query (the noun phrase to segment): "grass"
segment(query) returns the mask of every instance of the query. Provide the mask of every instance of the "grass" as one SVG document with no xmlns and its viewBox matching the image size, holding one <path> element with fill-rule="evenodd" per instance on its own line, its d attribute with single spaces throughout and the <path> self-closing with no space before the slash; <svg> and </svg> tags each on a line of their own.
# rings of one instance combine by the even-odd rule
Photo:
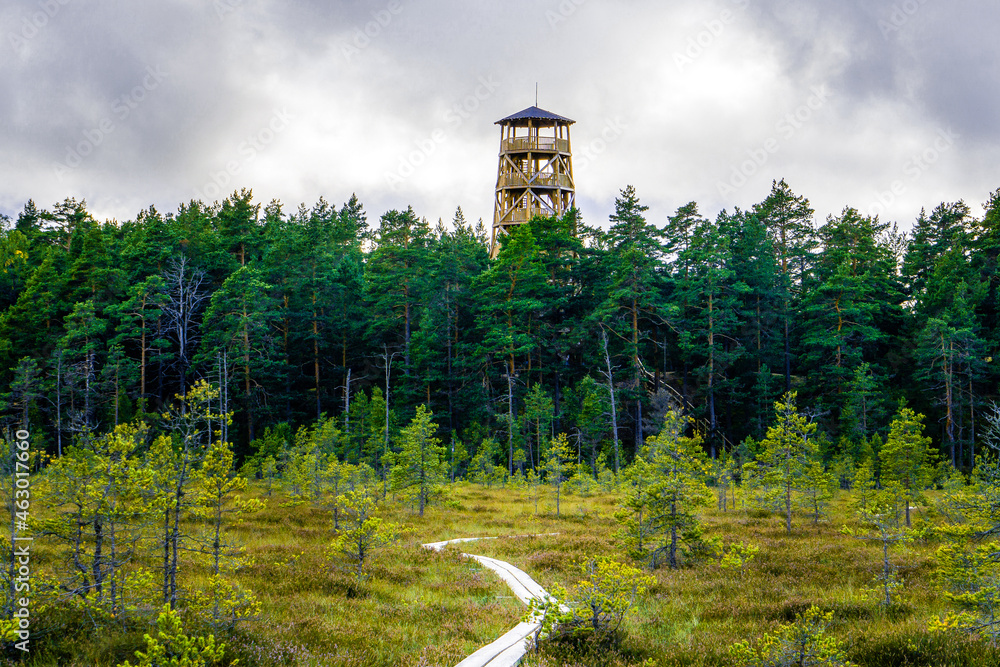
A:
<svg viewBox="0 0 1000 667">
<path fill-rule="evenodd" d="M 239 574 L 240 584 L 256 593 L 262 604 L 261 618 L 222 638 L 243 667 L 279 665 L 391 666 L 452 665 L 516 625 L 525 609 L 494 576 L 459 555 L 463 551 L 502 558 L 525 570 L 544 586 L 573 584 L 577 578 L 576 562 L 589 555 L 623 555 L 614 538 L 616 499 L 609 495 L 564 495 L 559 518 L 550 499 L 543 500 L 536 516 L 531 501 L 518 491 L 459 484 L 449 489 L 449 501 L 430 506 L 423 518 L 398 505 L 388 505 L 387 518 L 405 526 L 406 534 L 396 545 L 376 556 L 369 580 L 359 584 L 349 573 L 331 570 L 324 552 L 332 534 L 329 513 L 309 506 L 283 506 L 285 498 L 275 495 L 266 509 L 228 532 L 246 545 L 256 563 Z M 679 570 L 657 569 L 656 583 L 627 620 L 624 639 L 618 651 L 587 655 L 547 650 L 529 657 L 525 665 L 575 667 L 579 665 L 639 666 L 651 659 L 655 665 L 728 665 L 727 647 L 736 641 L 755 640 L 814 604 L 834 613 L 833 633 L 858 665 L 994 666 L 1000 663 L 1000 652 L 963 636 L 928 634 L 927 619 L 948 609 L 932 582 L 934 544 L 915 544 L 893 556 L 906 582 L 897 605 L 887 611 L 863 592 L 880 566 L 880 547 L 839 533 L 851 515 L 845 494 L 831 508 L 832 519 L 817 526 L 798 516 L 791 534 L 786 534 L 781 517 L 706 509 L 702 516 L 708 536 L 757 544 L 761 551 L 743 572 L 722 569 L 714 562 L 700 562 Z M 133 657 L 149 627 L 136 623 L 117 632 L 95 633 L 93 625 L 73 614 L 55 614 L 41 623 L 53 631 L 37 636 L 27 665 L 110 666 Z M 421 548 L 420 543 L 463 537 L 552 533 L 556 536 L 493 540 L 453 545 L 438 554 Z M 42 568 L 53 565 L 53 546 L 39 541 L 36 562 Z M 191 588 L 206 576 L 204 569 L 188 568 L 184 583 Z"/>
<path fill-rule="evenodd" d="M 524 609 L 499 580 L 454 552 L 435 553 L 420 547 L 426 540 L 428 517 L 419 525 L 405 509 L 391 507 L 388 518 L 403 524 L 407 530 L 397 544 L 376 555 L 367 579 L 360 583 L 351 572 L 333 570 L 325 555 L 332 533 L 330 513 L 306 505 L 284 506 L 286 499 L 275 494 L 265 510 L 244 520 L 228 537 L 244 544 L 255 563 L 239 572 L 238 583 L 255 593 L 263 606 L 260 618 L 219 639 L 227 643 L 227 659 L 238 659 L 242 667 L 281 665 L 335 665 L 347 667 L 405 667 L 411 665 L 454 664 L 517 624 Z M 79 614 L 55 613 L 38 622 L 50 630 L 33 634 L 32 653 L 24 664 L 35 666 L 86 667 L 113 666 L 134 656 L 135 650 L 144 648 L 143 634 L 150 627 L 136 622 L 116 632 L 95 632 L 95 626 Z M 190 590 L 197 589 L 208 573 L 205 567 L 187 566 L 181 584 Z M 34 564 L 52 566 L 54 546 L 40 541 Z"/>
<path fill-rule="evenodd" d="M 637 605 L 626 626 L 626 637 L 617 655 L 605 655 L 577 663 L 572 658 L 548 659 L 543 655 L 525 665 L 640 665 L 651 658 L 656 666 L 728 665 L 727 647 L 742 640 L 756 640 L 814 604 L 835 614 L 831 633 L 842 642 L 850 659 L 861 665 L 994 666 L 1000 663 L 1000 651 L 964 636 L 928 634 L 927 620 L 949 608 L 931 581 L 937 544 L 916 544 L 892 555 L 906 583 L 895 606 L 886 610 L 864 592 L 881 566 L 881 546 L 842 535 L 840 529 L 851 515 L 846 493 L 831 508 L 832 519 L 813 527 L 806 518 L 796 518 L 790 535 L 779 516 L 754 516 L 742 511 L 705 510 L 702 514 L 707 536 L 720 536 L 724 542 L 743 541 L 758 545 L 761 551 L 743 572 L 722 570 L 715 562 L 704 562 L 673 571 L 663 568 L 655 572 L 657 583 Z M 540 538 L 531 542 L 497 541 L 478 545 L 476 552 L 510 561 L 526 571 L 544 586 L 572 584 L 578 576 L 573 564 L 591 554 L 622 556 L 612 536 L 618 527 L 610 516 L 613 498 L 590 498 L 589 518 L 582 523 L 575 517 L 566 521 L 561 536 Z"/>
</svg>

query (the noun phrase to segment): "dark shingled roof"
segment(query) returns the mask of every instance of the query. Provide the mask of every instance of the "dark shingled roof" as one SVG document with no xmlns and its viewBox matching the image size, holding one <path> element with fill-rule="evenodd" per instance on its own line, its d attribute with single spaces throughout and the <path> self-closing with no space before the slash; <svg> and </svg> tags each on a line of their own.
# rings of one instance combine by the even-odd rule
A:
<svg viewBox="0 0 1000 667">
<path fill-rule="evenodd" d="M 532 120 L 543 120 L 560 121 L 569 124 L 575 123 L 575 121 L 534 106 L 528 108 L 495 122 L 495 124 L 502 124 L 510 122 L 514 122 Z"/>
</svg>

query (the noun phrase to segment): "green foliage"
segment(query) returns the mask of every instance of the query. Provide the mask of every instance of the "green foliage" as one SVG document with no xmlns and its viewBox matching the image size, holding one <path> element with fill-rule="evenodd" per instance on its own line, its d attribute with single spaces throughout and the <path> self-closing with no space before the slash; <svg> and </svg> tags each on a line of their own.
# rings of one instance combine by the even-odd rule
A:
<svg viewBox="0 0 1000 667">
<path fill-rule="evenodd" d="M 827 509 L 829 502 L 833 497 L 833 490 L 835 482 L 833 475 L 826 471 L 821 461 L 814 460 L 810 462 L 804 473 L 800 488 L 801 492 L 800 501 L 808 516 L 812 517 L 814 526 L 827 515 Z"/>
<path fill-rule="evenodd" d="M 44 501 L 54 510 L 42 524 L 42 530 L 67 546 L 57 566 L 60 588 L 84 600 L 89 607 L 102 615 L 122 617 L 142 610 L 152 598 L 154 590 L 135 585 L 146 579 L 137 552 L 146 536 L 146 524 L 166 506 L 165 499 L 154 497 L 149 491 L 154 487 L 155 471 L 137 455 L 147 434 L 145 426 L 121 425 L 112 433 L 102 438 L 82 442 L 53 463 L 48 473 L 48 491 Z"/>
<path fill-rule="evenodd" d="M 994 541 L 976 544 L 967 534 L 966 539 L 956 539 L 938 549 L 936 574 L 944 589 L 944 595 L 960 609 L 958 613 L 953 612 L 930 622 L 930 629 L 934 631 L 958 629 L 982 636 L 996 644 L 1000 641 L 1000 566 L 996 556 L 1000 549 L 1000 542 Z"/>
<path fill-rule="evenodd" d="M 898 568 L 890 560 L 889 553 L 891 548 L 905 544 L 913 539 L 912 532 L 908 529 L 899 527 L 895 511 L 889 507 L 876 505 L 867 510 L 859 510 L 857 514 L 859 522 L 867 531 L 866 533 L 854 530 L 846 526 L 842 529 L 843 533 L 862 540 L 879 542 L 882 549 L 882 570 L 873 578 L 877 588 L 869 589 L 886 609 L 892 605 L 894 592 L 903 586 L 904 582 L 898 575 Z"/>
<path fill-rule="evenodd" d="M 817 449 L 813 437 L 817 425 L 798 412 L 796 405 L 796 392 L 788 392 L 775 406 L 777 423 L 769 429 L 761 444 L 762 450 L 755 467 L 749 469 L 758 474 L 762 484 L 773 492 L 783 505 L 786 521 L 786 531 L 791 533 L 791 521 L 793 501 L 793 494 L 803 489 L 817 454 Z"/>
<path fill-rule="evenodd" d="M 353 568 L 358 579 L 362 579 L 366 576 L 365 569 L 378 551 L 394 543 L 398 538 L 399 530 L 397 525 L 385 521 L 379 516 L 376 502 L 365 488 L 349 491 L 337 497 L 337 507 L 344 515 L 340 531 L 330 545 L 328 554 L 335 564 L 342 564 Z"/>
<path fill-rule="evenodd" d="M 901 408 L 892 422 L 887 440 L 879 455 L 882 473 L 881 478 L 883 482 L 896 484 L 900 490 L 900 496 L 905 505 L 906 526 L 911 526 L 910 507 L 913 502 L 920 499 L 922 492 L 933 477 L 932 457 L 929 447 L 931 439 L 923 436 L 923 415 L 918 415 L 910 408 Z"/>
<path fill-rule="evenodd" d="M 746 566 L 756 557 L 759 552 L 759 547 L 755 545 L 742 542 L 735 542 L 726 547 L 719 564 L 722 569 L 734 569 L 739 571 L 742 576 L 745 572 Z"/>
<path fill-rule="evenodd" d="M 856 468 L 854 477 L 852 483 L 852 488 L 854 492 L 853 500 L 856 510 L 866 511 L 873 501 L 876 487 L 876 482 L 874 472 L 874 465 L 873 461 L 866 461 Z"/>
<path fill-rule="evenodd" d="M 990 447 L 978 460 L 970 485 L 948 489 L 940 507 L 950 524 L 942 530 L 949 540 L 937 550 L 936 577 L 945 595 L 959 610 L 931 622 L 931 630 L 960 629 L 987 638 L 995 645 L 1000 642 L 1000 561 L 1000 542 L 994 538 L 1000 521 L 1000 408 L 995 403 L 988 413 L 985 443 Z"/>
<path fill-rule="evenodd" d="M 556 496 L 556 516 L 560 516 L 560 499 L 563 484 L 570 478 L 570 463 L 572 456 L 567 435 L 561 432 L 551 443 L 548 452 L 545 465 L 546 481 L 555 488 Z"/>
<path fill-rule="evenodd" d="M 394 490 L 413 489 L 417 496 L 420 517 L 424 515 L 425 506 L 431 498 L 439 493 L 441 485 L 445 483 L 447 470 L 446 453 L 439 439 L 434 437 L 438 427 L 431 421 L 433 416 L 425 406 L 418 406 L 416 413 L 410 424 L 400 431 L 400 450 L 392 455 L 393 466 L 390 472 L 391 483 Z"/>
<path fill-rule="evenodd" d="M 214 404 L 220 392 L 203 379 L 194 384 L 186 394 L 177 396 L 178 403 L 168 408 L 161 416 L 171 436 L 161 435 L 154 440 L 147 458 L 148 467 L 153 473 L 151 488 L 155 489 L 162 501 L 163 518 L 160 522 L 163 531 L 158 539 L 163 552 L 163 600 L 170 603 L 172 609 L 176 608 L 179 595 L 177 578 L 181 565 L 181 553 L 188 551 L 187 546 L 192 538 L 182 525 L 182 518 L 197 505 L 197 495 L 189 492 L 198 469 L 206 454 L 205 442 L 209 440 L 212 422 L 223 423 L 223 415 L 214 411 Z M 231 465 L 232 458 L 221 457 L 218 463 Z"/>
<path fill-rule="evenodd" d="M 228 443 L 217 441 L 209 447 L 195 479 L 198 496 L 194 514 L 208 520 L 208 529 L 200 538 L 202 555 L 208 558 L 211 565 L 212 578 L 210 584 L 199 592 L 201 606 L 207 610 L 213 627 L 231 629 L 238 622 L 255 616 L 259 613 L 260 605 L 252 594 L 227 581 L 224 574 L 235 571 L 249 564 L 245 551 L 239 544 L 227 540 L 224 530 L 224 518 L 232 514 L 238 522 L 245 516 L 265 509 L 265 502 L 255 498 L 244 500 L 238 494 L 246 493 L 248 480 L 234 473 L 232 450 Z"/>
<path fill-rule="evenodd" d="M 740 642 L 729 648 L 729 655 L 735 667 L 851 667 L 855 664 L 849 661 L 835 638 L 826 634 L 833 617 L 833 612 L 824 612 L 815 605 L 798 615 L 793 623 L 782 625 L 775 634 L 766 634 L 755 648 L 749 641 Z"/>
<path fill-rule="evenodd" d="M 623 621 L 640 596 L 655 583 L 655 578 L 644 574 L 640 570 L 606 557 L 590 557 L 579 564 L 580 572 L 586 576 L 569 591 L 558 584 L 552 587 L 550 596 L 543 600 L 532 599 L 525 620 L 540 622 L 539 637 L 551 640 L 566 637 L 593 636 L 599 644 L 616 643 L 620 640 L 618 633 Z"/>
<path fill-rule="evenodd" d="M 496 484 L 502 484 L 507 477 L 507 467 L 499 466 L 494 463 L 499 455 L 499 444 L 492 438 L 487 438 L 482 441 L 468 468 L 468 478 L 473 481 L 489 488 Z"/>
<path fill-rule="evenodd" d="M 705 482 L 710 469 L 700 436 L 688 437 L 684 435 L 686 420 L 677 408 L 667 411 L 659 434 L 648 439 L 646 448 L 624 475 L 628 482 L 622 507 L 615 517 L 623 527 L 619 534 L 631 556 L 647 563 L 652 569 L 665 560 L 671 568 L 679 568 L 684 544 L 691 553 L 702 551 L 701 528 L 693 510 L 710 504 L 711 494 Z"/>
<path fill-rule="evenodd" d="M 213 635 L 195 637 L 186 635 L 178 613 L 165 604 L 157 620 L 157 633 L 155 637 L 149 634 L 145 635 L 146 651 L 136 651 L 137 662 L 133 665 L 128 660 L 117 667 L 212 667 L 223 664 L 226 644 L 217 643 Z M 235 660 L 228 665 L 236 665 Z"/>
</svg>

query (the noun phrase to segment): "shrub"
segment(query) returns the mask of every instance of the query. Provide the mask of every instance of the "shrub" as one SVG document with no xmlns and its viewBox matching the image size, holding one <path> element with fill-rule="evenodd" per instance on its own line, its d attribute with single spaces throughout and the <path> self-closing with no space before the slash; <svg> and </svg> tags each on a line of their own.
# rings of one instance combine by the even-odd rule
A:
<svg viewBox="0 0 1000 667">
<path fill-rule="evenodd" d="M 571 593 L 559 585 L 552 586 L 552 595 L 544 600 L 532 600 L 526 619 L 542 622 L 537 636 L 552 639 L 588 637 L 601 644 L 617 643 L 622 622 L 635 603 L 637 597 L 655 583 L 655 578 L 644 574 L 640 570 L 606 557 L 589 557 L 579 565 L 586 578 L 578 582 Z"/>
<path fill-rule="evenodd" d="M 127 661 L 117 667 L 211 667 L 222 664 L 226 644 L 217 644 L 213 635 L 202 637 L 191 637 L 185 634 L 177 612 L 170 609 L 169 605 L 165 605 L 157 620 L 157 638 L 145 634 L 146 652 L 136 651 L 138 662 L 134 665 Z"/>
<path fill-rule="evenodd" d="M 735 644 L 728 651 L 735 667 L 855 667 L 842 652 L 836 639 L 825 634 L 833 616 L 832 612 L 824 613 L 817 606 L 811 606 L 808 610 L 798 615 L 793 623 L 783 625 L 775 635 L 766 634 L 756 649 L 746 641 Z"/>
</svg>

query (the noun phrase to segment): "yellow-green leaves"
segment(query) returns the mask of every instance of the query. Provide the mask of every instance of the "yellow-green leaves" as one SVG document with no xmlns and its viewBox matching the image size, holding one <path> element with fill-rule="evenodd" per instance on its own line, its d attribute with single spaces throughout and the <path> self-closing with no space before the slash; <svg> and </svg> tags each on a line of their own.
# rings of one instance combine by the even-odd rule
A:
<svg viewBox="0 0 1000 667">
<path fill-rule="evenodd" d="M 759 547 L 755 545 L 742 542 L 736 542 L 728 546 L 725 550 L 719 564 L 722 569 L 738 569 L 741 575 L 744 571 L 747 564 L 753 560 L 759 552 Z"/>
<path fill-rule="evenodd" d="M 589 557 L 579 564 L 580 570 L 584 576 L 570 592 L 558 585 L 552 587 L 552 594 L 547 600 L 532 600 L 526 619 L 542 622 L 541 636 L 554 637 L 579 634 L 592 634 L 599 640 L 606 639 L 618 631 L 625 617 L 635 604 L 637 598 L 656 582 L 655 578 L 645 574 L 640 570 L 607 557 Z"/>
<path fill-rule="evenodd" d="M 168 604 L 164 606 L 157 620 L 157 636 L 145 635 L 146 651 L 136 651 L 137 662 L 133 665 L 129 660 L 117 667 L 212 667 L 222 664 L 226 644 L 216 643 L 214 636 L 194 637 L 186 635 L 178 614 L 175 610 L 171 610 Z M 236 665 L 235 660 L 230 666 Z"/>
<path fill-rule="evenodd" d="M 863 540 L 879 542 L 882 549 L 882 570 L 872 578 L 876 587 L 863 589 L 867 593 L 874 595 L 882 605 L 887 607 L 892 604 L 894 592 L 903 586 L 903 581 L 898 575 L 898 568 L 891 563 L 889 553 L 891 548 L 911 541 L 913 537 L 910 530 L 899 526 L 896 510 L 885 505 L 873 505 L 867 510 L 858 510 L 858 518 L 865 531 L 856 530 L 844 525 L 841 531 L 843 534 Z"/>
<path fill-rule="evenodd" d="M 358 578 L 364 578 L 366 566 L 377 551 L 395 542 L 399 533 L 397 526 L 379 517 L 376 503 L 364 487 L 348 491 L 337 498 L 337 504 L 344 517 L 341 521 L 341 531 L 331 543 L 328 554 L 335 565 L 345 565 L 353 568 Z"/>
<path fill-rule="evenodd" d="M 943 586 L 946 597 L 959 607 L 960 613 L 951 613 L 940 619 L 933 619 L 930 624 L 931 630 L 959 629 L 981 635 L 996 643 L 1000 638 L 1000 563 L 995 555 L 1000 552 L 1000 542 L 995 541 L 976 543 L 967 537 L 963 539 L 959 538 L 939 548 L 937 553 L 938 567 L 935 574 Z"/>
<path fill-rule="evenodd" d="M 623 503 L 616 517 L 622 527 L 618 534 L 634 558 L 645 560 L 652 568 L 665 559 L 673 569 L 679 566 L 679 557 L 686 546 L 689 551 L 702 551 L 701 529 L 693 510 L 711 504 L 711 494 L 706 483 L 710 468 L 700 436 L 688 437 L 683 434 L 688 422 L 678 409 L 671 409 L 665 414 L 663 427 L 658 435 L 649 438 L 643 452 L 623 474 L 626 481 Z"/>
<path fill-rule="evenodd" d="M 837 639 L 825 633 L 832 621 L 833 612 L 824 613 L 819 607 L 811 606 L 808 610 L 798 615 L 793 623 L 782 625 L 775 634 L 766 634 L 755 648 L 747 641 L 736 643 L 728 651 L 734 667 L 854 667 L 840 648 Z"/>
<path fill-rule="evenodd" d="M 779 491 L 784 508 L 786 519 L 786 531 L 791 532 L 792 493 L 800 489 L 816 455 L 816 446 L 812 437 L 816 429 L 816 424 L 799 412 L 796 406 L 796 392 L 787 392 L 780 401 L 775 403 L 777 421 L 768 431 L 761 444 L 763 450 L 758 460 L 758 466 L 763 484 L 772 489 Z"/>
<path fill-rule="evenodd" d="M 923 436 L 923 415 L 919 415 L 909 408 L 901 408 L 891 425 L 889 436 L 879 455 L 882 467 L 882 481 L 896 483 L 902 492 L 901 496 L 906 505 L 905 513 L 907 526 L 911 526 L 910 515 L 910 506 L 914 500 L 918 499 L 932 476 L 933 468 L 929 465 L 931 456 L 929 448 L 932 439 Z"/>
</svg>

